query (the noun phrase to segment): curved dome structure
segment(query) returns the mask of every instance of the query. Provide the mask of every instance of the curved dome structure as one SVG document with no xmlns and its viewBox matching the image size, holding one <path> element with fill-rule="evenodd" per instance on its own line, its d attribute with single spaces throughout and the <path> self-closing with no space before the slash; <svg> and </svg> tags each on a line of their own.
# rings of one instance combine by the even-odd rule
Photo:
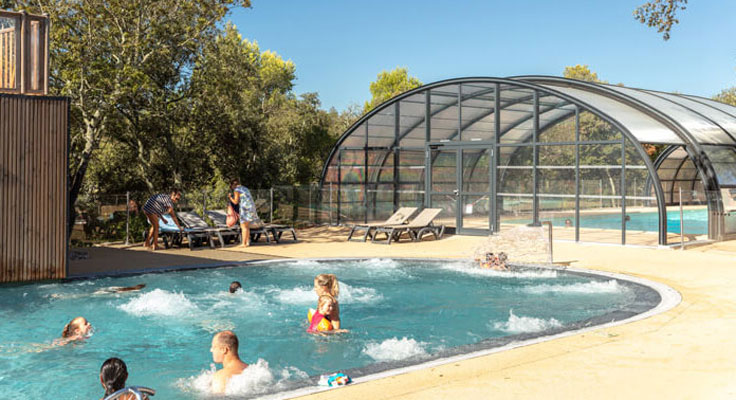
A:
<svg viewBox="0 0 736 400">
<path fill-rule="evenodd" d="M 366 114 L 339 138 L 325 165 L 320 185 L 330 193 L 328 203 L 343 222 L 383 220 L 400 206 L 442 207 L 441 222 L 462 234 L 487 234 L 522 224 L 550 221 L 557 226 L 554 237 L 578 241 L 662 245 L 679 239 L 680 228 L 689 239 L 723 239 L 736 232 L 736 214 L 729 213 L 730 188 L 736 188 L 736 107 L 699 97 L 544 76 L 523 76 L 508 78 L 479 77 L 452 79 L 429 84 L 395 97 Z M 659 157 L 652 162 L 647 150 L 660 147 Z M 685 211 L 680 225 L 680 203 Z"/>
</svg>

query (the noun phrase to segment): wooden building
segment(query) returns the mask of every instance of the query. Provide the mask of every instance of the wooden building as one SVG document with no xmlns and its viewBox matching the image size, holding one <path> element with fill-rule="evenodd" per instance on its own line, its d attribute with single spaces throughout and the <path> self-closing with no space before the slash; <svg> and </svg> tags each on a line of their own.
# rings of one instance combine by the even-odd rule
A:
<svg viewBox="0 0 736 400">
<path fill-rule="evenodd" d="M 66 278 L 68 261 L 67 240 L 68 198 L 67 183 L 69 98 L 48 96 L 48 36 L 49 22 L 47 17 L 4 11 L 0 11 L 0 282 L 16 282 Z"/>
</svg>

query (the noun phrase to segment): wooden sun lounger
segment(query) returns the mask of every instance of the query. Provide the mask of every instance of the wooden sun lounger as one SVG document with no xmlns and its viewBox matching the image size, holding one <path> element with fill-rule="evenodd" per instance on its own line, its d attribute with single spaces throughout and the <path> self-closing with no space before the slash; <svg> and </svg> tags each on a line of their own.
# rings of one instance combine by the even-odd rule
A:
<svg viewBox="0 0 736 400">
<path fill-rule="evenodd" d="M 427 208 L 423 210 L 414 218 L 409 223 L 405 224 L 389 226 L 383 226 L 374 228 L 374 232 L 372 238 L 372 243 L 376 243 L 377 234 L 383 233 L 387 236 L 385 242 L 381 241 L 377 243 L 389 244 L 393 241 L 399 241 L 401 237 L 404 233 L 408 234 L 412 241 L 420 241 L 426 233 L 431 233 L 437 240 L 443 236 L 445 225 L 435 226 L 432 221 L 443 211 L 439 208 Z"/>
<path fill-rule="evenodd" d="M 353 226 L 349 235 L 346 241 L 351 241 L 354 234 L 359 231 L 365 231 L 361 241 L 365 242 L 373 229 L 381 227 L 399 225 L 404 224 L 416 211 L 418 207 L 401 207 L 391 216 L 386 220 L 384 222 L 367 224 L 357 224 Z"/>
</svg>

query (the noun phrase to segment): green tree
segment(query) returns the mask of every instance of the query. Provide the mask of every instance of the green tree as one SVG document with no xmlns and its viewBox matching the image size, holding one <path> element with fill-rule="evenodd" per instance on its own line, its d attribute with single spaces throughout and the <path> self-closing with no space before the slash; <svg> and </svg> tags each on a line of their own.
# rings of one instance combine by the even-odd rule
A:
<svg viewBox="0 0 736 400">
<path fill-rule="evenodd" d="M 597 83 L 608 83 L 599 79 L 597 73 L 591 71 L 588 65 L 582 65 L 578 64 L 574 66 L 568 66 L 564 68 L 563 75 L 565 78 Z"/>
<path fill-rule="evenodd" d="M 712 97 L 714 100 L 735 106 L 736 106 L 736 87 L 731 87 L 723 90 L 718 94 Z"/>
<path fill-rule="evenodd" d="M 82 188 L 90 162 L 103 140 L 112 136 L 111 127 L 120 124 L 114 120 L 124 116 L 129 120 L 134 117 L 123 112 L 142 98 L 141 93 L 148 92 L 160 75 L 177 71 L 184 72 L 191 63 L 197 50 L 217 29 L 217 24 L 235 5 L 250 6 L 249 0 L 41 0 L 16 1 L 14 6 L 35 13 L 47 13 L 51 19 L 50 42 L 50 84 L 52 93 L 71 97 L 72 108 L 70 162 L 70 203 L 74 204 Z M 166 83 L 176 85 L 177 79 L 168 79 Z M 137 109 L 140 116 L 149 110 Z M 69 209 L 74 214 L 74 206 Z"/>
<path fill-rule="evenodd" d="M 370 84 L 370 90 L 372 97 L 371 101 L 365 103 L 363 110 L 364 114 L 385 101 L 397 95 L 423 85 L 417 78 L 409 76 L 407 68 L 398 67 L 391 71 L 383 71 L 379 73 L 376 80 Z"/>
<path fill-rule="evenodd" d="M 687 0 L 653 0 L 642 5 L 634 10 L 634 18 L 650 27 L 658 28 L 658 32 L 663 34 L 663 39 L 667 41 L 670 37 L 670 32 L 673 25 L 679 23 L 679 20 L 676 18 L 677 12 L 686 9 Z"/>
</svg>

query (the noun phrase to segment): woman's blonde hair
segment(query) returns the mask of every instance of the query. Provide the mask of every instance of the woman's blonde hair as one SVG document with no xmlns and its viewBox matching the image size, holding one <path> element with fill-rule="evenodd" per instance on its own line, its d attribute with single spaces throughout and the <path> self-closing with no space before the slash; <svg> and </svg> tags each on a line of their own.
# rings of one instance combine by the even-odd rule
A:
<svg viewBox="0 0 736 400">
<path fill-rule="evenodd" d="M 338 281 L 336 275 L 332 274 L 320 274 L 315 277 L 314 282 L 315 288 L 319 286 L 322 287 L 326 287 L 328 292 L 331 296 L 336 298 L 339 293 L 339 286 Z"/>
<path fill-rule="evenodd" d="M 324 304 L 328 303 L 335 304 L 335 301 L 333 297 L 327 295 L 323 295 L 318 298 L 318 311 L 322 308 Z"/>
</svg>

